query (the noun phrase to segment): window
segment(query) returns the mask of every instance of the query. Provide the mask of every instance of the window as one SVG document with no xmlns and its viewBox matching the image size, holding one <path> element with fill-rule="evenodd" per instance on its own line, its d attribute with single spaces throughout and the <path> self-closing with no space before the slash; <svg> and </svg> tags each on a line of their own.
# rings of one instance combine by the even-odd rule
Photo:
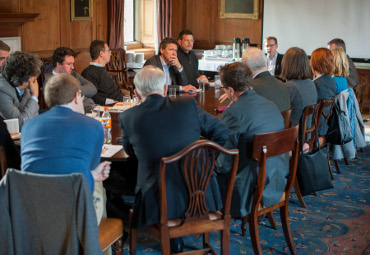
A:
<svg viewBox="0 0 370 255">
<path fill-rule="evenodd" d="M 135 0 L 125 0 L 124 7 L 124 41 L 126 42 L 130 42 L 135 41 L 134 33 L 135 31 L 134 12 L 135 11 L 134 4 Z"/>
</svg>

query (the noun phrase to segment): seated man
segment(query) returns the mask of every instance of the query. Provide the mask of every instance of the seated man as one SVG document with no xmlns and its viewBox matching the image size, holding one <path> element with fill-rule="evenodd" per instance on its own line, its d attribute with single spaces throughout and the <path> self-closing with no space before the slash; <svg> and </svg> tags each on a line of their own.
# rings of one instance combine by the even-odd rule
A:
<svg viewBox="0 0 370 255">
<path fill-rule="evenodd" d="M 172 87 L 176 87 L 176 91 L 182 91 L 186 92 L 191 91 L 196 91 L 195 87 L 189 84 L 185 73 L 182 66 L 177 57 L 178 44 L 175 39 L 167 37 L 162 40 L 159 47 L 160 51 L 160 55 L 156 55 L 149 59 L 145 62 L 144 66 L 149 65 L 155 66 L 161 69 L 165 73 L 166 79 L 166 84 Z"/>
<path fill-rule="evenodd" d="M 11 119 L 18 118 L 20 129 L 21 129 L 24 123 L 38 114 L 39 107 L 38 103 L 39 89 L 37 78 L 41 71 L 42 62 L 33 55 L 31 54 L 17 51 L 9 56 L 5 63 L 2 73 L 0 75 L 0 114 L 3 119 Z"/>
<path fill-rule="evenodd" d="M 5 63 L 5 60 L 8 58 L 10 50 L 10 47 L 2 41 L 0 39 L 0 72 L 1 72 L 3 67 Z"/>
<path fill-rule="evenodd" d="M 4 148 L 6 156 L 7 163 L 7 167 L 10 168 L 20 169 L 20 162 L 21 162 L 19 149 L 17 147 L 14 143 L 12 138 L 8 131 L 6 123 L 1 119 L 0 120 L 0 145 Z M 1 180 L 1 175 L 0 178 Z"/>
<path fill-rule="evenodd" d="M 192 52 L 194 42 L 193 33 L 189 30 L 182 30 L 179 35 L 178 40 L 179 48 L 177 54 L 180 62 L 184 69 L 189 84 L 196 86 L 197 87 L 200 81 L 207 82 L 209 81 L 205 75 L 200 75 L 198 68 L 199 66 L 199 62 L 197 57 L 193 51 Z"/>
<path fill-rule="evenodd" d="M 22 171 L 44 174 L 61 174 L 82 173 L 86 178 L 93 193 L 94 189 L 94 181 L 96 193 L 93 197 L 100 196 L 105 196 L 99 193 L 104 193 L 101 182 L 109 177 L 110 167 L 110 162 L 106 162 L 100 163 L 100 156 L 104 139 L 104 133 L 101 123 L 90 117 L 84 115 L 83 104 L 78 80 L 69 74 L 58 74 L 51 77 L 45 86 L 45 100 L 47 104 L 51 109 L 27 122 L 22 131 L 21 148 L 21 155 L 22 161 L 21 165 Z M 102 203 L 100 208 L 96 208 L 99 222 L 106 204 Z"/>
<path fill-rule="evenodd" d="M 285 111 L 290 109 L 290 95 L 288 90 L 286 86 L 279 80 L 274 77 L 268 72 L 267 61 L 264 53 L 260 49 L 252 47 L 246 50 L 242 58 L 242 62 L 248 65 L 248 66 L 252 72 L 253 79 L 252 86 L 255 92 L 270 101 L 276 104 L 280 112 L 281 111 Z"/>
<path fill-rule="evenodd" d="M 252 73 L 246 64 L 236 62 L 231 64 L 221 67 L 220 71 L 221 79 L 225 92 L 234 103 L 222 113 L 221 120 L 229 127 L 230 133 L 229 139 L 225 145 L 228 148 L 239 148 L 239 155 L 249 155 L 251 147 L 249 146 L 252 141 L 255 134 L 284 130 L 284 121 L 282 116 L 275 104 L 256 94 L 254 90 L 250 87 L 252 83 Z M 246 156 L 241 156 L 239 160 L 232 198 L 230 212 L 233 217 L 244 217 L 250 213 L 253 200 L 254 191 L 257 180 L 258 166 L 256 161 Z M 262 199 L 263 205 L 269 206 L 279 201 L 283 193 L 286 182 L 286 177 L 289 171 L 284 155 L 267 159 L 266 184 Z M 231 163 L 231 158 L 222 154 L 218 158 L 216 164 L 216 172 L 221 174 L 217 178 L 223 195 L 225 190 Z"/>
<path fill-rule="evenodd" d="M 98 40 L 94 40 L 90 46 L 90 53 L 92 60 L 87 68 L 82 72 L 82 76 L 94 84 L 98 91 L 92 98 L 96 104 L 103 105 L 111 104 L 117 101 L 122 101 L 124 95 L 115 82 L 109 74 L 105 68 L 105 66 L 110 60 L 111 52 L 108 46 L 104 41 Z"/>
<path fill-rule="evenodd" d="M 142 100 L 142 104 L 127 110 L 119 115 L 119 121 L 122 129 L 124 150 L 130 155 L 136 155 L 139 163 L 138 167 L 135 208 L 131 225 L 136 228 L 159 223 L 159 166 L 161 158 L 175 154 L 193 142 L 199 140 L 201 136 L 223 145 L 228 137 L 228 129 L 219 119 L 207 113 L 197 105 L 193 98 L 185 97 L 178 100 L 171 100 L 166 97 L 167 92 L 166 77 L 163 71 L 153 66 L 145 66 L 136 74 L 134 81 L 136 86 L 135 93 Z M 187 194 L 187 189 L 180 169 L 171 164 L 172 168 L 167 173 L 168 181 L 167 185 L 168 215 L 169 219 L 184 217 L 188 202 L 184 198 Z M 216 179 L 213 177 L 208 186 L 206 197 L 207 206 L 212 211 L 222 209 L 222 202 Z M 181 251 L 181 247 L 177 249 L 171 244 L 172 252 Z"/>
<path fill-rule="evenodd" d="M 278 53 L 277 51 L 278 45 L 277 38 L 272 36 L 270 36 L 264 39 L 264 47 L 267 54 L 268 67 L 268 71 L 274 76 L 278 77 L 281 73 L 281 65 L 282 59 L 284 55 Z"/>
<path fill-rule="evenodd" d="M 66 73 L 70 74 L 76 78 L 79 82 L 80 86 L 80 90 L 81 90 L 84 97 L 83 101 L 84 109 L 89 110 L 93 109 L 95 106 L 94 102 L 91 98 L 98 92 L 94 84 L 89 81 L 73 70 L 74 68 L 74 63 L 76 55 L 72 49 L 64 47 L 60 47 L 55 50 L 53 54 L 52 59 L 53 70 L 51 74 Z M 45 84 L 52 75 L 48 75 L 45 79 L 44 84 Z"/>
</svg>

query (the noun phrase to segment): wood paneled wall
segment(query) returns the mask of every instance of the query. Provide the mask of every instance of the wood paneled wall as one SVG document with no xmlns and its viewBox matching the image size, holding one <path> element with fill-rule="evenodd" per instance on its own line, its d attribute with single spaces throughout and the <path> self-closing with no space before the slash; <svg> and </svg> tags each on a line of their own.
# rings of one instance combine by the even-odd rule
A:
<svg viewBox="0 0 370 255">
<path fill-rule="evenodd" d="M 259 15 L 259 20 L 239 19 L 220 19 L 220 4 L 221 0 L 173 0 L 173 9 L 172 36 L 176 38 L 181 30 L 186 28 L 191 30 L 193 32 L 195 40 L 194 48 L 199 49 L 213 49 L 216 44 L 232 44 L 234 37 L 244 38 L 245 37 L 249 38 L 251 43 L 261 46 L 262 26 L 262 0 L 260 0 Z"/>
<path fill-rule="evenodd" d="M 0 12 L 7 13 L 19 12 L 32 13 L 41 13 L 33 22 L 27 23 L 20 29 L 15 26 L 0 26 L 0 37 L 15 36 L 20 35 L 22 39 L 22 51 L 37 53 L 41 57 L 49 57 L 56 48 L 61 46 L 70 47 L 76 51 L 87 50 L 92 40 L 99 39 L 108 41 L 108 0 L 93 0 L 93 21 L 71 22 L 70 15 L 70 0 L 0 0 Z"/>
</svg>

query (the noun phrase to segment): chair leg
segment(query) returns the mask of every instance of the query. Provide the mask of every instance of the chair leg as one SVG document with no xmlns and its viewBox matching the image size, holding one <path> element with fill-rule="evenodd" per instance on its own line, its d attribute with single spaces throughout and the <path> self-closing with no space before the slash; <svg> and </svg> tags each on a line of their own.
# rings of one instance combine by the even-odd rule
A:
<svg viewBox="0 0 370 255">
<path fill-rule="evenodd" d="M 241 227 L 242 231 L 242 236 L 246 236 L 246 232 L 247 226 L 248 216 L 244 216 L 243 218 L 242 216 L 242 223 Z"/>
<path fill-rule="evenodd" d="M 225 226 L 223 230 L 222 230 L 220 234 L 221 236 L 221 251 L 220 249 L 221 255 L 229 255 L 229 245 L 230 233 L 230 229 L 231 217 L 225 217 L 224 222 Z"/>
<path fill-rule="evenodd" d="M 294 186 L 295 192 L 298 198 L 300 203 L 303 208 L 307 208 L 307 206 L 304 201 L 302 194 L 301 194 L 299 186 L 298 181 L 299 180 L 295 179 Z"/>
<path fill-rule="evenodd" d="M 335 168 L 336 166 L 337 172 L 338 174 L 342 174 L 341 173 L 338 160 L 334 160 Z"/>
<path fill-rule="evenodd" d="M 129 242 L 130 255 L 136 255 L 136 248 L 137 234 L 137 230 L 131 227 L 131 223 L 132 219 L 133 209 L 130 209 L 129 216 L 129 233 L 130 237 Z"/>
<path fill-rule="evenodd" d="M 365 153 L 364 148 L 360 148 L 360 152 L 363 153 Z"/>
<path fill-rule="evenodd" d="M 275 220 L 273 216 L 273 213 L 272 212 L 268 212 L 267 215 L 267 217 L 270 223 L 272 229 L 277 230 L 277 225 Z"/>
<path fill-rule="evenodd" d="M 249 226 L 249 230 L 252 244 L 253 248 L 254 254 L 257 254 L 262 255 L 262 252 L 260 244 L 258 226 L 258 219 L 257 215 L 250 215 L 250 217 L 248 217 Z"/>
<path fill-rule="evenodd" d="M 203 233 L 203 248 L 208 248 L 210 245 L 209 233 Z"/>
<path fill-rule="evenodd" d="M 328 145 L 326 146 L 327 154 L 327 159 L 329 172 L 332 180 L 334 180 L 333 172 L 332 172 L 329 156 L 329 152 Z"/>
<path fill-rule="evenodd" d="M 291 254 L 296 254 L 295 245 L 294 247 L 293 239 L 291 233 L 289 221 L 289 214 L 288 207 L 288 203 L 287 201 L 286 205 L 280 208 L 280 212 L 282 225 L 285 237 L 287 243 Z"/>
<path fill-rule="evenodd" d="M 113 244 L 115 248 L 115 254 L 118 255 L 123 255 L 123 236 L 120 238 Z"/>
<path fill-rule="evenodd" d="M 348 161 L 347 158 L 344 158 L 345 165 L 347 165 L 348 167 L 349 163 Z"/>
</svg>

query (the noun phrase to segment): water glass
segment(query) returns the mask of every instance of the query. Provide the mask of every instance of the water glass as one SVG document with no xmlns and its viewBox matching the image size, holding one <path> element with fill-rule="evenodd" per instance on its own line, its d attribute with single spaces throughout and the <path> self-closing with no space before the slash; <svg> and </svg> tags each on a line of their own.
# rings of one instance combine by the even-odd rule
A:
<svg viewBox="0 0 370 255">
<path fill-rule="evenodd" d="M 205 81 L 200 81 L 199 84 L 199 92 L 200 92 L 204 93 L 205 91 L 206 85 Z"/>
<path fill-rule="evenodd" d="M 215 75 L 215 79 L 214 82 L 216 91 L 217 90 L 219 90 L 221 85 L 220 76 L 221 75 Z"/>
<path fill-rule="evenodd" d="M 169 97 L 177 98 L 176 97 L 176 88 L 169 88 Z"/>
<path fill-rule="evenodd" d="M 100 121 L 100 105 L 96 105 L 94 109 L 92 111 L 92 117 L 95 118 L 95 119 Z"/>
<path fill-rule="evenodd" d="M 130 107 L 131 103 L 131 97 L 129 96 L 124 96 L 123 99 L 123 107 L 126 109 Z"/>
</svg>

